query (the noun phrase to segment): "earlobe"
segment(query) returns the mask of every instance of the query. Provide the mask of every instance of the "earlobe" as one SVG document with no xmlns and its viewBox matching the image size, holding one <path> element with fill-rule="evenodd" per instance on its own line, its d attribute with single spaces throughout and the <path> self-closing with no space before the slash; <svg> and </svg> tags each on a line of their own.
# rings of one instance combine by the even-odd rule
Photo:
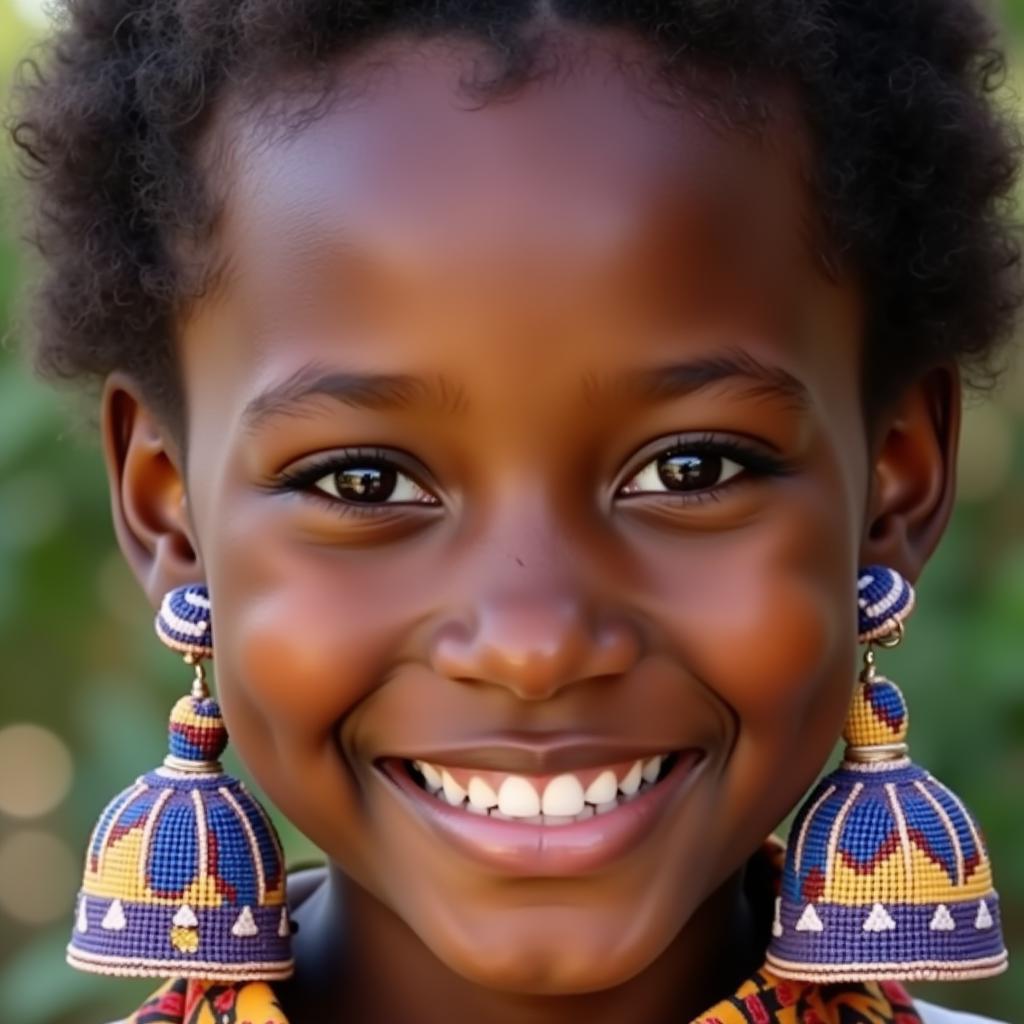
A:
<svg viewBox="0 0 1024 1024">
<path fill-rule="evenodd" d="M 955 495 L 955 469 L 961 410 L 959 373 L 954 366 L 942 366 L 927 373 L 911 384 L 881 416 L 881 425 L 875 437 L 872 479 L 860 563 L 888 565 L 910 580 L 916 580 L 940 540 L 948 522 Z"/>
<path fill-rule="evenodd" d="M 107 380 L 102 397 L 102 438 L 111 496 L 113 523 L 119 546 L 154 608 L 169 589 L 203 580 L 202 567 L 189 518 L 181 454 L 168 433 L 146 405 L 133 381 L 116 373 Z"/>
</svg>

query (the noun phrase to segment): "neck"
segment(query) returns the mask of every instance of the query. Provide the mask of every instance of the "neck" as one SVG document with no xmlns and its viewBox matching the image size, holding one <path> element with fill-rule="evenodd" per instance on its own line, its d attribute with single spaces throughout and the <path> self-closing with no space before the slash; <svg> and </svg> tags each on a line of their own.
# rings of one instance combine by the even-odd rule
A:
<svg viewBox="0 0 1024 1024">
<path fill-rule="evenodd" d="M 468 981 L 446 967 L 397 916 L 333 867 L 324 883 L 295 915 L 301 929 L 296 936 L 297 976 L 278 992 L 292 1024 L 357 1021 L 361 1024 L 449 1024 L 454 1019 L 471 1019 L 487 1024 L 573 1024 L 584 1019 L 590 1024 L 685 1024 L 728 995 L 761 964 L 766 940 L 762 903 L 766 880 L 748 878 L 749 870 L 737 872 L 706 900 L 666 950 L 641 973 L 614 989 L 576 995 L 533 996 L 488 989 Z"/>
</svg>

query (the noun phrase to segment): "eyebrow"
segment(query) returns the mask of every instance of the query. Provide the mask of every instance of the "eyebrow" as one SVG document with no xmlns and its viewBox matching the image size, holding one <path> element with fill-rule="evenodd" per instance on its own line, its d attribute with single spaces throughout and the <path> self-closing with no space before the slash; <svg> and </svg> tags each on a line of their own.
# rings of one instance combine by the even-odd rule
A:
<svg viewBox="0 0 1024 1024">
<path fill-rule="evenodd" d="M 242 417 L 244 428 L 252 433 L 270 419 L 280 416 L 300 416 L 308 413 L 311 399 L 326 398 L 352 408 L 383 410 L 406 409 L 419 404 L 431 403 L 451 413 L 462 412 L 466 406 L 464 391 L 444 376 L 430 380 L 403 374 L 369 374 L 340 371 L 312 362 L 259 394 L 247 404 Z M 745 392 L 751 396 L 781 399 L 798 410 L 804 410 L 811 405 L 809 391 L 797 378 L 781 367 L 764 363 L 745 351 L 738 349 L 716 355 L 642 370 L 631 377 L 631 385 L 644 399 L 665 400 L 683 397 L 715 384 L 728 381 L 745 383 Z M 587 396 L 593 403 L 600 388 L 591 376 L 584 381 Z"/>
<path fill-rule="evenodd" d="M 744 386 L 745 393 L 751 396 L 781 400 L 798 410 L 805 410 L 811 406 L 810 392 L 800 380 L 780 366 L 766 364 L 746 351 L 737 349 L 712 356 L 646 369 L 636 374 L 632 383 L 642 398 L 664 400 L 683 397 L 718 383 L 736 382 Z"/>
<path fill-rule="evenodd" d="M 281 416 L 300 416 L 309 414 L 311 399 L 325 398 L 352 408 L 382 410 L 406 409 L 418 405 L 431 404 L 453 413 L 461 412 L 465 406 L 463 390 L 443 376 L 430 380 L 406 374 L 357 373 L 332 369 L 317 363 L 311 363 L 301 368 L 284 380 L 268 388 L 248 402 L 242 416 L 243 427 L 252 433 L 270 419 Z"/>
</svg>

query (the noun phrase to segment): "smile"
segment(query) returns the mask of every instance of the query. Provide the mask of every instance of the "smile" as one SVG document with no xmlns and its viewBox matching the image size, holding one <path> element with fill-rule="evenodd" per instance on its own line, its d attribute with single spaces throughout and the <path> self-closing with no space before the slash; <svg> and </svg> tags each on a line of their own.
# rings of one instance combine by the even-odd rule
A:
<svg viewBox="0 0 1024 1024">
<path fill-rule="evenodd" d="M 701 749 L 688 748 L 549 774 L 516 773 L 477 766 L 468 768 L 436 760 L 389 758 L 378 764 L 422 825 L 448 845 L 488 869 L 520 877 L 572 877 L 600 871 L 642 845 L 678 813 L 707 759 Z"/>
<path fill-rule="evenodd" d="M 533 776 L 494 771 L 473 771 L 421 761 L 405 762 L 405 767 L 414 781 L 426 791 L 448 805 L 474 814 L 538 825 L 561 826 L 613 811 L 662 779 L 675 763 L 676 754 L 671 753 L 552 776 Z"/>
</svg>

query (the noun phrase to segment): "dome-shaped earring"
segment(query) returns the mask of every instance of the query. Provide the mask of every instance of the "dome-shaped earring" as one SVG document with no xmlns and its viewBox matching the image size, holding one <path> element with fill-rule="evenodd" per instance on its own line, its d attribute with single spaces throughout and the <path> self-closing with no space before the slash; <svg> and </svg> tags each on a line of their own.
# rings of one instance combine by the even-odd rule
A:
<svg viewBox="0 0 1024 1024">
<path fill-rule="evenodd" d="M 233 981 L 286 978 L 292 971 L 284 866 L 279 839 L 267 814 L 241 782 L 224 773 L 218 759 L 226 746 L 227 735 L 218 704 L 209 695 L 202 662 L 213 654 L 209 595 L 202 585 L 177 588 L 165 597 L 155 623 L 158 637 L 195 669 L 191 693 L 177 701 L 170 715 L 169 750 L 162 766 L 138 778 L 106 807 L 89 840 L 82 888 L 79 894 L 67 960 L 73 967 L 99 974 L 160 977 L 169 976 Z"/>
<path fill-rule="evenodd" d="M 903 638 L 903 624 L 914 606 L 914 593 L 908 582 L 891 569 L 873 565 L 860 571 L 858 584 L 859 640 L 867 645 L 863 668 L 844 731 L 846 750 L 841 767 L 821 780 L 799 812 L 792 828 L 767 961 L 773 972 L 786 978 L 828 982 L 884 980 L 965 979 L 996 975 L 1008 965 L 989 860 L 979 828 L 959 798 L 907 757 L 907 709 L 899 688 L 876 673 L 872 644 L 891 648 Z"/>
</svg>

